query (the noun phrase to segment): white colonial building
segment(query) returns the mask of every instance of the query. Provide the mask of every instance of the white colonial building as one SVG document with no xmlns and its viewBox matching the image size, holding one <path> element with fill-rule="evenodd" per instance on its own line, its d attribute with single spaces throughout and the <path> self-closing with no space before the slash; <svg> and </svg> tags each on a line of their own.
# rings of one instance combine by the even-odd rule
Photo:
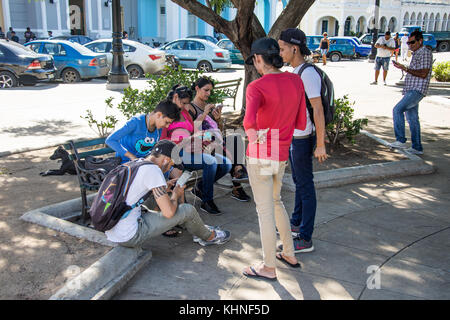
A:
<svg viewBox="0 0 450 320">
<path fill-rule="evenodd" d="M 326 32 L 331 36 L 339 35 L 339 36 L 364 33 L 373 28 L 375 7 L 375 0 L 316 0 L 305 16 L 302 20 L 300 27 L 307 35 L 319 35 Z M 446 31 L 450 30 L 449 16 L 450 16 L 450 0 L 380 0 L 378 28 L 382 32 L 387 31 L 396 32 L 400 30 L 402 26 L 411 24 L 423 26 L 426 31 Z"/>
</svg>

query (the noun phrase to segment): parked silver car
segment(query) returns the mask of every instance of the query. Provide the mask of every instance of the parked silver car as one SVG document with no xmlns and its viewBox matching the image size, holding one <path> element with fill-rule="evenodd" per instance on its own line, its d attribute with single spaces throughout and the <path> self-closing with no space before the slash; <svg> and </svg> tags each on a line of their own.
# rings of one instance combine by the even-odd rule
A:
<svg viewBox="0 0 450 320">
<path fill-rule="evenodd" d="M 131 40 L 122 40 L 124 53 L 124 64 L 129 74 L 130 78 L 138 78 L 147 73 L 154 74 L 161 72 L 166 64 L 166 57 L 164 51 L 150 47 L 144 44 Z M 99 39 L 85 44 L 84 46 L 97 53 L 106 53 L 109 67 L 112 65 L 112 39 Z"/>
</svg>

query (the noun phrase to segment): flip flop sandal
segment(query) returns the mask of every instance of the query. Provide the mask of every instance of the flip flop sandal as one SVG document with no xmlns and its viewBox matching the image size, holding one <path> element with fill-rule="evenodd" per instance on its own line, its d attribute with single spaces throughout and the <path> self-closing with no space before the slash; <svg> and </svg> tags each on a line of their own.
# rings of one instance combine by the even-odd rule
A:
<svg viewBox="0 0 450 320">
<path fill-rule="evenodd" d="M 250 274 L 244 271 L 243 272 L 244 275 L 250 278 L 255 278 L 267 280 L 272 281 L 277 281 L 277 277 L 272 278 L 270 277 L 265 276 L 257 273 L 255 269 L 251 266 L 249 267 L 253 274 Z"/>
<path fill-rule="evenodd" d="M 301 268 L 301 266 L 298 262 L 295 264 L 293 264 L 289 262 L 285 259 L 281 253 L 280 254 L 276 254 L 276 258 L 289 266 L 293 268 Z"/>
<path fill-rule="evenodd" d="M 177 237 L 178 237 L 181 232 L 181 231 L 174 230 L 176 229 L 174 228 L 171 229 L 163 233 L 162 235 L 168 237 L 172 238 Z"/>
</svg>

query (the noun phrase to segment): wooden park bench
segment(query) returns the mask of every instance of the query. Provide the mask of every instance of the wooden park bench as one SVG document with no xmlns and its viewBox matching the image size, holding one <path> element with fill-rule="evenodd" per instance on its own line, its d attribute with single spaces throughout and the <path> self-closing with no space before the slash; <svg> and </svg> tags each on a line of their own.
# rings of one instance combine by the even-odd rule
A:
<svg viewBox="0 0 450 320">
<path fill-rule="evenodd" d="M 214 89 L 219 89 L 224 90 L 227 94 L 226 98 L 234 99 L 233 100 L 233 110 L 237 110 L 235 108 L 236 98 L 242 79 L 243 78 L 238 78 L 238 79 L 222 81 L 216 83 L 214 87 Z"/>
<path fill-rule="evenodd" d="M 89 208 L 87 200 L 87 191 L 98 191 L 103 180 L 107 172 L 103 169 L 95 169 L 89 170 L 84 167 L 83 163 L 87 156 L 102 156 L 106 155 L 114 157 L 115 151 L 105 145 L 106 138 L 95 138 L 97 139 L 86 140 L 74 142 L 73 140 L 68 141 L 67 143 L 62 146 L 69 152 L 69 156 L 70 160 L 73 160 L 75 166 L 80 187 L 82 203 L 82 213 L 81 218 L 83 224 L 89 219 Z M 85 148 L 89 148 L 89 150 L 80 152 L 80 150 Z"/>
<path fill-rule="evenodd" d="M 74 142 L 72 139 L 62 146 L 69 152 L 69 157 L 74 163 L 80 188 L 82 204 L 81 217 L 81 222 L 84 224 L 89 220 L 89 207 L 87 199 L 87 191 L 98 191 L 107 173 L 105 169 L 86 169 L 84 165 L 84 160 L 89 156 L 106 156 L 111 157 L 115 155 L 115 151 L 106 145 L 105 142 L 106 138 L 97 138 L 93 139 Z M 193 187 L 196 182 L 201 181 L 201 170 L 198 170 L 197 174 L 190 178 L 186 184 L 187 188 Z M 80 150 L 82 149 L 90 149 L 88 150 Z"/>
</svg>

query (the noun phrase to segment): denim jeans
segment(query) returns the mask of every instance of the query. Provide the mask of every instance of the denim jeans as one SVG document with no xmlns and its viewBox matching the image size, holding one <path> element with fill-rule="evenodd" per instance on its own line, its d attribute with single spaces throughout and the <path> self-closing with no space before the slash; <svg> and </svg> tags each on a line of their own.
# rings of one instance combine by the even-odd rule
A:
<svg viewBox="0 0 450 320">
<path fill-rule="evenodd" d="M 232 165 L 229 159 L 218 154 L 214 156 L 204 153 L 200 154 L 184 153 L 182 156 L 183 165 L 185 169 L 190 170 L 203 170 L 201 188 L 202 193 L 203 197 L 202 201 L 205 202 L 209 201 L 213 199 L 213 186 L 215 182 L 227 174 L 231 169 Z"/>
<path fill-rule="evenodd" d="M 160 235 L 164 232 L 178 225 L 184 226 L 191 235 L 195 235 L 204 240 L 208 239 L 211 235 L 211 231 L 206 227 L 195 208 L 189 204 L 179 204 L 174 216 L 170 219 L 163 216 L 161 212 L 151 211 L 142 215 L 138 220 L 138 229 L 133 238 L 126 242 L 120 243 L 118 244 L 125 247 L 137 247 L 142 246 L 143 243 L 149 239 Z"/>
<path fill-rule="evenodd" d="M 407 141 L 405 134 L 405 113 L 409 125 L 411 134 L 412 148 L 419 151 L 423 151 L 421 140 L 420 125 L 418 111 L 419 102 L 423 99 L 424 95 L 420 92 L 415 90 L 411 90 L 406 92 L 401 100 L 396 105 L 393 110 L 393 120 L 394 130 L 395 136 L 397 141 L 404 143 Z"/>
<path fill-rule="evenodd" d="M 300 236 L 307 241 L 310 241 L 313 233 L 317 203 L 313 177 L 313 151 L 315 144 L 315 136 L 303 139 L 293 139 L 290 150 L 289 158 L 291 166 L 293 180 L 296 188 L 295 197 L 295 204 L 294 211 L 291 218 L 291 225 L 300 226 Z"/>
</svg>

